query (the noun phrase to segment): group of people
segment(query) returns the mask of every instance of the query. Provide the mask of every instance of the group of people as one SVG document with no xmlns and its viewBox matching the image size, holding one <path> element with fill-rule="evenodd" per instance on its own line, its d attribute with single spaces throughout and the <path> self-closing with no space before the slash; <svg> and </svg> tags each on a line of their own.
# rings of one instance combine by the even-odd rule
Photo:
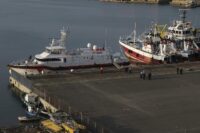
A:
<svg viewBox="0 0 200 133">
<path fill-rule="evenodd" d="M 145 70 L 142 70 L 140 73 L 140 78 L 144 80 L 146 79 L 146 74 Z M 147 75 L 148 76 L 148 80 L 151 80 L 152 76 L 152 73 L 149 71 Z"/>
</svg>

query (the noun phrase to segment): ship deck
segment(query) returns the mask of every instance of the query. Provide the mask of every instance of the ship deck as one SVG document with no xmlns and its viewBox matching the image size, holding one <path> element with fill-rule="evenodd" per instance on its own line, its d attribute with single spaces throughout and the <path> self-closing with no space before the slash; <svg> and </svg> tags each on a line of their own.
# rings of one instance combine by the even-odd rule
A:
<svg viewBox="0 0 200 133">
<path fill-rule="evenodd" d="M 112 133 L 166 133 L 189 132 L 191 133 L 200 132 L 200 114 L 199 116 L 200 108 L 200 88 L 199 90 L 200 82 L 200 72 L 196 69 L 193 71 L 184 72 L 187 70 L 193 70 L 189 67 L 185 67 L 183 75 L 176 75 L 176 67 L 164 67 L 162 68 L 151 69 L 153 75 L 151 80 L 143 80 L 139 78 L 139 69 L 133 69 L 133 73 L 127 73 L 123 71 L 108 70 L 101 74 L 99 71 L 88 71 L 54 75 L 29 77 L 35 88 L 39 89 L 41 92 L 45 92 L 45 96 L 50 97 L 51 99 L 57 99 L 57 103 L 64 103 L 64 105 L 70 105 L 71 110 L 75 110 L 87 115 L 91 119 L 96 121 L 97 126 L 100 125 L 104 127 L 104 129 Z M 195 67 L 199 69 L 199 66 Z"/>
</svg>

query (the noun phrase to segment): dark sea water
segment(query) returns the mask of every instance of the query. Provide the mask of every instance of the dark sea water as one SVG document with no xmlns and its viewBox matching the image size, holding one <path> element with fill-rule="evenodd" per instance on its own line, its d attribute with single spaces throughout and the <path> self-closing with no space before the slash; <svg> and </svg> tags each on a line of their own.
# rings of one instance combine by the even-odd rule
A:
<svg viewBox="0 0 200 133">
<path fill-rule="evenodd" d="M 9 62 L 16 60 L 23 59 L 31 55 L 41 52 L 45 46 L 49 44 L 51 37 L 59 37 L 59 30 L 63 27 L 69 27 L 70 32 L 67 44 L 67 48 L 70 49 L 87 46 L 85 45 L 89 42 L 102 46 L 106 40 L 108 47 L 112 49 L 112 51 L 119 51 L 119 47 L 118 40 L 121 35 L 126 35 L 133 31 L 135 21 L 137 24 L 137 34 L 141 33 L 150 26 L 152 22 L 168 24 L 174 19 L 178 17 L 178 8 L 176 7 L 156 5 L 136 4 L 101 3 L 96 0 L 0 0 L 0 126 L 17 125 L 17 117 L 24 114 L 24 109 L 18 99 L 13 95 L 8 87 L 8 72 L 6 66 Z M 188 16 L 195 26 L 200 27 L 200 8 L 190 9 Z"/>
</svg>

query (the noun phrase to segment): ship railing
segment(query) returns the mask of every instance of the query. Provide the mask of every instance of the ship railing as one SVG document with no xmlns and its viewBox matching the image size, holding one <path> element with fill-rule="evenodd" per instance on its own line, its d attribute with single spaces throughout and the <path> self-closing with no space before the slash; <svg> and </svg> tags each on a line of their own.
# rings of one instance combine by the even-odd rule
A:
<svg viewBox="0 0 200 133">
<path fill-rule="evenodd" d="M 9 64 L 18 65 L 23 65 L 21 64 L 25 65 L 26 64 L 27 65 L 36 64 L 32 61 L 35 59 L 23 59 L 15 61 L 14 61 Z"/>
<path fill-rule="evenodd" d="M 130 37 L 120 37 L 120 39 L 119 40 L 124 43 L 127 44 L 129 44 L 131 40 L 134 40 Z"/>
<path fill-rule="evenodd" d="M 131 36 L 120 36 L 120 39 L 119 40 L 123 42 L 125 42 L 129 40 L 130 38 L 131 40 Z"/>
<path fill-rule="evenodd" d="M 15 65 L 20 64 L 18 65 L 23 64 L 25 64 L 25 60 L 21 59 L 22 60 L 17 60 L 10 63 L 11 64 Z"/>
</svg>

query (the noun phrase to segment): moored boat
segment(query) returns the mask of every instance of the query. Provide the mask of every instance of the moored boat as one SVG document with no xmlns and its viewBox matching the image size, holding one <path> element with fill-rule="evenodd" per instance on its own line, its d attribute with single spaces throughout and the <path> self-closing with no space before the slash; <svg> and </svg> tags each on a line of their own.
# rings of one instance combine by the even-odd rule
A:
<svg viewBox="0 0 200 133">
<path fill-rule="evenodd" d="M 164 39 L 162 39 L 156 29 L 156 26 L 153 26 L 153 29 L 137 38 L 136 37 L 136 28 L 133 33 L 134 34 L 128 35 L 130 36 L 124 38 L 120 38 L 119 43 L 122 47 L 124 50 L 125 55 L 133 62 L 135 62 L 145 64 L 159 64 L 170 61 L 174 61 L 178 59 L 178 55 L 176 55 L 176 51 L 174 42 Z"/>
<path fill-rule="evenodd" d="M 27 122 L 38 121 L 42 119 L 39 117 L 31 117 L 23 116 L 19 116 L 18 119 L 20 122 Z"/>
<path fill-rule="evenodd" d="M 24 104 L 26 105 L 26 116 L 29 117 L 36 117 L 45 118 L 49 118 L 49 112 L 48 112 L 45 110 L 43 105 L 40 100 L 39 96 L 34 93 L 27 93 L 29 94 L 25 94 L 24 98 L 22 99 Z"/>
<path fill-rule="evenodd" d="M 180 9 L 180 19 L 178 20 L 174 20 L 172 24 L 168 28 L 168 30 L 165 37 L 168 39 L 175 41 L 177 49 L 177 53 L 183 56 L 183 57 L 191 59 L 192 58 L 197 58 L 199 57 L 200 45 L 200 33 L 199 29 L 194 27 L 192 24 L 192 22 L 186 20 L 186 16 L 187 10 L 185 9 Z"/>
<path fill-rule="evenodd" d="M 174 21 L 174 25 L 168 27 L 168 31 L 164 33 L 159 33 L 156 28 L 156 24 L 151 30 L 145 34 L 137 38 L 136 35 L 136 28 L 133 33 L 134 34 L 129 35 L 128 37 L 120 38 L 119 43 L 122 47 L 124 50 L 125 55 L 131 60 L 129 61 L 145 64 L 153 64 L 172 63 L 176 63 L 181 62 L 187 60 L 198 60 L 200 57 L 200 51 L 199 47 L 200 39 L 200 32 L 196 29 L 192 27 L 191 23 L 185 20 L 186 10 L 180 10 L 182 11 L 181 20 Z"/>
<path fill-rule="evenodd" d="M 68 51 L 65 47 L 65 43 L 67 36 L 67 34 L 64 29 L 62 30 L 61 31 L 61 38 L 58 40 L 53 39 L 50 45 L 51 46 L 46 47 L 45 51 L 44 51 L 40 54 L 35 55 L 33 59 L 30 55 L 29 59 L 19 62 L 15 62 L 8 65 L 9 69 L 13 70 L 23 75 L 36 74 L 40 74 L 47 73 L 51 71 L 69 70 L 76 69 L 89 68 L 96 67 L 102 67 L 111 66 L 113 65 L 113 61 L 115 61 L 120 64 L 128 63 L 128 61 L 116 56 L 114 57 L 106 47 L 98 47 L 95 45 L 90 44 L 92 43 L 88 43 L 86 48 L 79 48 L 76 50 L 72 51 Z"/>
</svg>

